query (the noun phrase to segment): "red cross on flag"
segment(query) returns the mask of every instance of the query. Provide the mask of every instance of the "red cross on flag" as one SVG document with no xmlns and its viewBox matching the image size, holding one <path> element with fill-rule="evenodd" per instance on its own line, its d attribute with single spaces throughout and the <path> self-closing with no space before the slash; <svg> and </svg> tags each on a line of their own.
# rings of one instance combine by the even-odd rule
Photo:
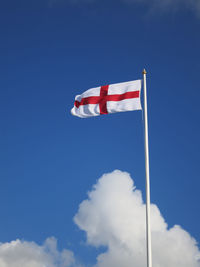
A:
<svg viewBox="0 0 200 267">
<path fill-rule="evenodd" d="M 141 110 L 140 94 L 141 90 L 141 86 L 142 80 L 136 80 L 132 81 L 114 84 L 93 88 L 86 91 L 82 94 L 75 97 L 74 106 L 71 111 L 72 115 L 84 118 L 106 114 L 120 112 L 136 110 Z"/>
</svg>

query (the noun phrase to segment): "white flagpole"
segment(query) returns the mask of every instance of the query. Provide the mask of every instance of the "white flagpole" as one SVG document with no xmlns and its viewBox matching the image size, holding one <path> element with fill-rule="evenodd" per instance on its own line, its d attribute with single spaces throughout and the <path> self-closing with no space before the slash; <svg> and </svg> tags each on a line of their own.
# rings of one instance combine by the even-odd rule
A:
<svg viewBox="0 0 200 267">
<path fill-rule="evenodd" d="M 144 68 L 143 72 L 143 76 L 144 94 L 144 120 L 145 140 L 145 157 L 146 177 L 146 232 L 147 252 L 147 267 L 152 267 L 152 260 L 151 241 L 151 236 L 150 217 L 150 192 L 149 165 L 149 156 L 148 137 L 148 125 L 147 106 L 147 99 L 146 80 L 146 71 Z"/>
</svg>

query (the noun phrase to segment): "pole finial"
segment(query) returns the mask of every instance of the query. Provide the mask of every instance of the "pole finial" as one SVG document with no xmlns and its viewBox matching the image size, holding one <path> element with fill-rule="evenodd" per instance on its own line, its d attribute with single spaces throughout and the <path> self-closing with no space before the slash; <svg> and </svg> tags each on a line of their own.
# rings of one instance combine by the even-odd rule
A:
<svg viewBox="0 0 200 267">
<path fill-rule="evenodd" d="M 144 68 L 142 74 L 147 74 L 147 73 L 145 69 Z"/>
</svg>

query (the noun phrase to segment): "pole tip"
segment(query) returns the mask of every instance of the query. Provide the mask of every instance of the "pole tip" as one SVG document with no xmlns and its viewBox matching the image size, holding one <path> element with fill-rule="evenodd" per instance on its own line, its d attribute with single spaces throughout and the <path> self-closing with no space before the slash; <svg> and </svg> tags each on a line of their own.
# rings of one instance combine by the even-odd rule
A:
<svg viewBox="0 0 200 267">
<path fill-rule="evenodd" d="M 145 69 L 144 68 L 142 74 L 147 74 L 147 73 Z"/>
</svg>

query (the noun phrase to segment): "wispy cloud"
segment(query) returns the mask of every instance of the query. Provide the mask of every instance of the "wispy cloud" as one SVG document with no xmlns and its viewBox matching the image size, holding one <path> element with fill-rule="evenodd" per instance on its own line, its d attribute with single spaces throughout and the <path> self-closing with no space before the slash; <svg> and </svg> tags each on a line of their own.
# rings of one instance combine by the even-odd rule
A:
<svg viewBox="0 0 200 267">
<path fill-rule="evenodd" d="M 142 3 L 146 5 L 146 6 L 149 10 L 169 12 L 173 11 L 186 10 L 190 10 L 196 14 L 196 15 L 200 16 L 200 1 L 198 0 L 120 0 L 123 1 L 128 2 L 133 4 L 136 3 Z"/>
<path fill-rule="evenodd" d="M 139 5 L 141 4 L 145 7 L 147 12 L 153 12 L 155 15 L 158 11 L 159 12 L 163 13 L 164 12 L 168 13 L 183 10 L 189 10 L 194 13 L 200 18 L 200 0 L 115 0 L 115 1 L 122 2 L 126 4 L 130 4 L 134 5 L 135 4 Z M 49 6 L 53 7 L 52 6 L 57 3 L 69 3 L 73 4 L 88 3 L 100 2 L 103 0 L 49 0 Z M 113 0 L 107 0 L 109 1 L 113 1 L 113 5 L 114 5 L 114 1 Z"/>
</svg>

